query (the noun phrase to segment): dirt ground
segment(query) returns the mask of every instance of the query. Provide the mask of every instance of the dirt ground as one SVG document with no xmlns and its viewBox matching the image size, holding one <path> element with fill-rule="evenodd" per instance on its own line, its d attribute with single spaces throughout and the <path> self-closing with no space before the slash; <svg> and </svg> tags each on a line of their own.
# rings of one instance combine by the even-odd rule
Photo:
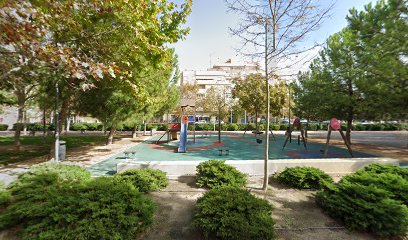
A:
<svg viewBox="0 0 408 240">
<path fill-rule="evenodd" d="M 251 179 L 248 188 L 258 197 L 268 200 L 275 208 L 272 217 L 276 222 L 275 226 L 277 235 L 279 240 L 353 240 L 367 240 L 376 238 L 370 234 L 351 232 L 343 228 L 342 224 L 335 221 L 323 213 L 321 209 L 315 204 L 314 195 L 314 191 L 302 191 L 284 188 L 276 184 L 272 183 L 269 190 L 265 193 L 258 188 L 261 186 L 261 179 Z M 195 201 L 206 191 L 195 186 L 193 177 L 182 177 L 177 180 L 171 180 L 169 185 L 165 190 L 149 194 L 158 205 L 158 209 L 155 216 L 156 220 L 153 226 L 136 240 L 200 240 L 205 238 L 201 232 L 192 226 L 192 221 L 195 209 Z M 338 229 L 324 229 L 328 227 L 333 227 Z"/>
</svg>

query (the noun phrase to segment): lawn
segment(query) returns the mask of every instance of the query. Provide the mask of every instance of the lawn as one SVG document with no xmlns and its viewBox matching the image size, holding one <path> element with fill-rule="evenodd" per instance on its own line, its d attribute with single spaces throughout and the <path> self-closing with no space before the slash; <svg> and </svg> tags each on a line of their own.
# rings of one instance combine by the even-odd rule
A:
<svg viewBox="0 0 408 240">
<path fill-rule="evenodd" d="M 50 151 L 51 147 L 53 143 L 53 137 L 51 136 L 44 137 L 40 136 L 25 136 L 21 138 L 21 142 L 22 146 L 19 152 L 14 148 L 14 137 L 0 137 L 0 165 L 6 165 L 23 161 L 47 155 Z M 92 145 L 102 142 L 106 140 L 106 136 L 62 136 L 61 139 L 62 141 L 66 141 L 67 149 L 68 150 L 77 148 L 81 146 Z"/>
</svg>

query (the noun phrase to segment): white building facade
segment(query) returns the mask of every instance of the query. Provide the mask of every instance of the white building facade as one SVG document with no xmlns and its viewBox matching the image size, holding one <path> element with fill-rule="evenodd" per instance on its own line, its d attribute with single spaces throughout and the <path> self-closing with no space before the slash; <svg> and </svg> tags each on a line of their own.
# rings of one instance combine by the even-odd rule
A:
<svg viewBox="0 0 408 240">
<path fill-rule="evenodd" d="M 243 63 L 235 62 L 230 59 L 225 62 L 220 64 L 216 64 L 210 68 L 206 70 L 186 70 L 182 72 L 180 84 L 197 84 L 198 88 L 198 95 L 201 97 L 205 96 L 206 92 L 210 89 L 213 88 L 221 90 L 225 95 L 226 101 L 229 101 L 232 97 L 231 91 L 234 87 L 233 80 L 237 79 L 240 80 L 244 80 L 247 75 L 259 73 L 264 74 L 259 64 L 253 63 Z M 201 112 L 198 116 L 203 118 L 209 121 L 209 114 Z M 210 119 L 211 122 L 216 119 Z M 201 111 L 198 108 L 197 111 Z"/>
<path fill-rule="evenodd" d="M 213 67 L 206 70 L 186 70 L 182 72 L 181 79 L 181 84 L 197 84 L 199 89 L 197 94 L 205 94 L 211 87 L 225 89 L 227 92 L 227 97 L 234 85 L 233 84 L 232 80 L 237 79 L 243 80 L 248 74 L 263 73 L 259 65 L 254 63 L 242 63 L 234 62 L 230 59 L 224 63 L 214 65 Z"/>
</svg>

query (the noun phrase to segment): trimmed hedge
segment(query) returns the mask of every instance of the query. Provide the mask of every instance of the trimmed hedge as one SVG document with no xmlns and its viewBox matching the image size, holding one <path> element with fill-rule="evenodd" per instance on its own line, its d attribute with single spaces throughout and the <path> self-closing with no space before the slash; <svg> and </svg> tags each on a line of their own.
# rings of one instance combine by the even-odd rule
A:
<svg viewBox="0 0 408 240">
<path fill-rule="evenodd" d="M 10 204 L 0 216 L 0 230 L 15 226 L 21 226 L 21 236 L 23 240 L 27 239 L 76 239 L 80 240 L 93 239 L 135 239 L 136 235 L 152 224 L 155 205 L 146 195 L 138 191 L 133 185 L 128 182 L 119 183 L 110 177 L 103 177 L 92 179 L 86 171 L 77 167 L 69 166 L 53 165 L 22 175 L 10 189 L 12 194 L 12 199 Z"/>
<path fill-rule="evenodd" d="M 266 200 L 255 197 L 247 190 L 234 187 L 228 186 L 210 190 L 204 196 L 197 200 L 197 211 L 194 217 L 194 225 L 203 231 L 206 236 L 213 235 L 220 239 L 231 240 L 267 240 L 275 238 L 274 225 L 275 224 L 271 216 L 273 208 Z"/>
<path fill-rule="evenodd" d="M 4 131 L 8 130 L 8 125 L 6 124 L 0 124 L 0 131 Z"/>
<path fill-rule="evenodd" d="M 245 187 L 247 180 L 246 175 L 242 173 L 235 168 L 231 166 L 226 164 L 224 160 L 209 160 L 199 164 L 196 169 L 197 173 L 197 186 L 202 187 L 208 188 L 210 189 L 224 186 Z"/>
<path fill-rule="evenodd" d="M 5 187 L 3 183 L 4 182 L 0 182 L 0 206 L 8 204 L 11 198 L 11 194 L 10 193 Z"/>
<path fill-rule="evenodd" d="M 408 192 L 408 169 L 404 169 L 396 166 L 373 164 L 351 175 L 345 177 L 337 184 L 330 184 L 316 194 L 316 202 L 332 217 L 342 220 L 349 229 L 353 230 L 368 231 L 384 237 L 405 236 L 408 232 L 408 210 L 407 206 Z"/>
<path fill-rule="evenodd" d="M 168 183 L 168 180 L 165 172 L 158 170 L 146 168 L 147 169 L 141 169 L 129 170 L 116 175 L 115 174 L 115 178 L 120 181 L 128 181 L 140 191 L 142 192 L 146 192 L 159 190 L 167 187 Z"/>
<path fill-rule="evenodd" d="M 319 189 L 328 184 L 333 182 L 333 178 L 321 170 L 317 168 L 313 167 L 290 167 L 292 168 L 287 168 L 283 171 L 277 174 L 272 178 L 276 179 L 280 183 L 284 184 L 290 187 L 301 189 Z"/>
<path fill-rule="evenodd" d="M 75 131 L 81 131 L 88 130 L 88 126 L 84 123 L 72 123 L 70 127 L 70 130 Z"/>
</svg>

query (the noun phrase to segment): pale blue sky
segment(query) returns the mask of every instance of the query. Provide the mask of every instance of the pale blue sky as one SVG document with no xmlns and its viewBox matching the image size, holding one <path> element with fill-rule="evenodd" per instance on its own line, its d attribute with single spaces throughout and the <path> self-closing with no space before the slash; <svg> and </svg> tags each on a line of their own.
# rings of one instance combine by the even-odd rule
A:
<svg viewBox="0 0 408 240">
<path fill-rule="evenodd" d="M 188 17 L 186 25 L 191 29 L 189 34 L 186 39 L 175 44 L 175 48 L 179 58 L 180 69 L 183 70 L 187 69 L 190 70 L 207 69 L 210 65 L 210 55 L 212 64 L 218 61 L 223 61 L 229 58 L 241 59 L 236 54 L 234 47 L 239 47 L 239 43 L 238 39 L 230 35 L 228 27 L 234 27 L 238 20 L 237 16 L 227 12 L 224 0 L 193 0 L 193 7 L 191 15 Z M 311 34 L 308 41 L 312 42 L 322 42 L 330 35 L 339 31 L 347 25 L 346 16 L 350 8 L 354 7 L 362 11 L 365 4 L 376 1 L 366 0 L 337 0 L 333 9 L 331 17 L 324 22 L 319 30 Z M 324 3 L 330 1 L 320 0 Z"/>
</svg>

